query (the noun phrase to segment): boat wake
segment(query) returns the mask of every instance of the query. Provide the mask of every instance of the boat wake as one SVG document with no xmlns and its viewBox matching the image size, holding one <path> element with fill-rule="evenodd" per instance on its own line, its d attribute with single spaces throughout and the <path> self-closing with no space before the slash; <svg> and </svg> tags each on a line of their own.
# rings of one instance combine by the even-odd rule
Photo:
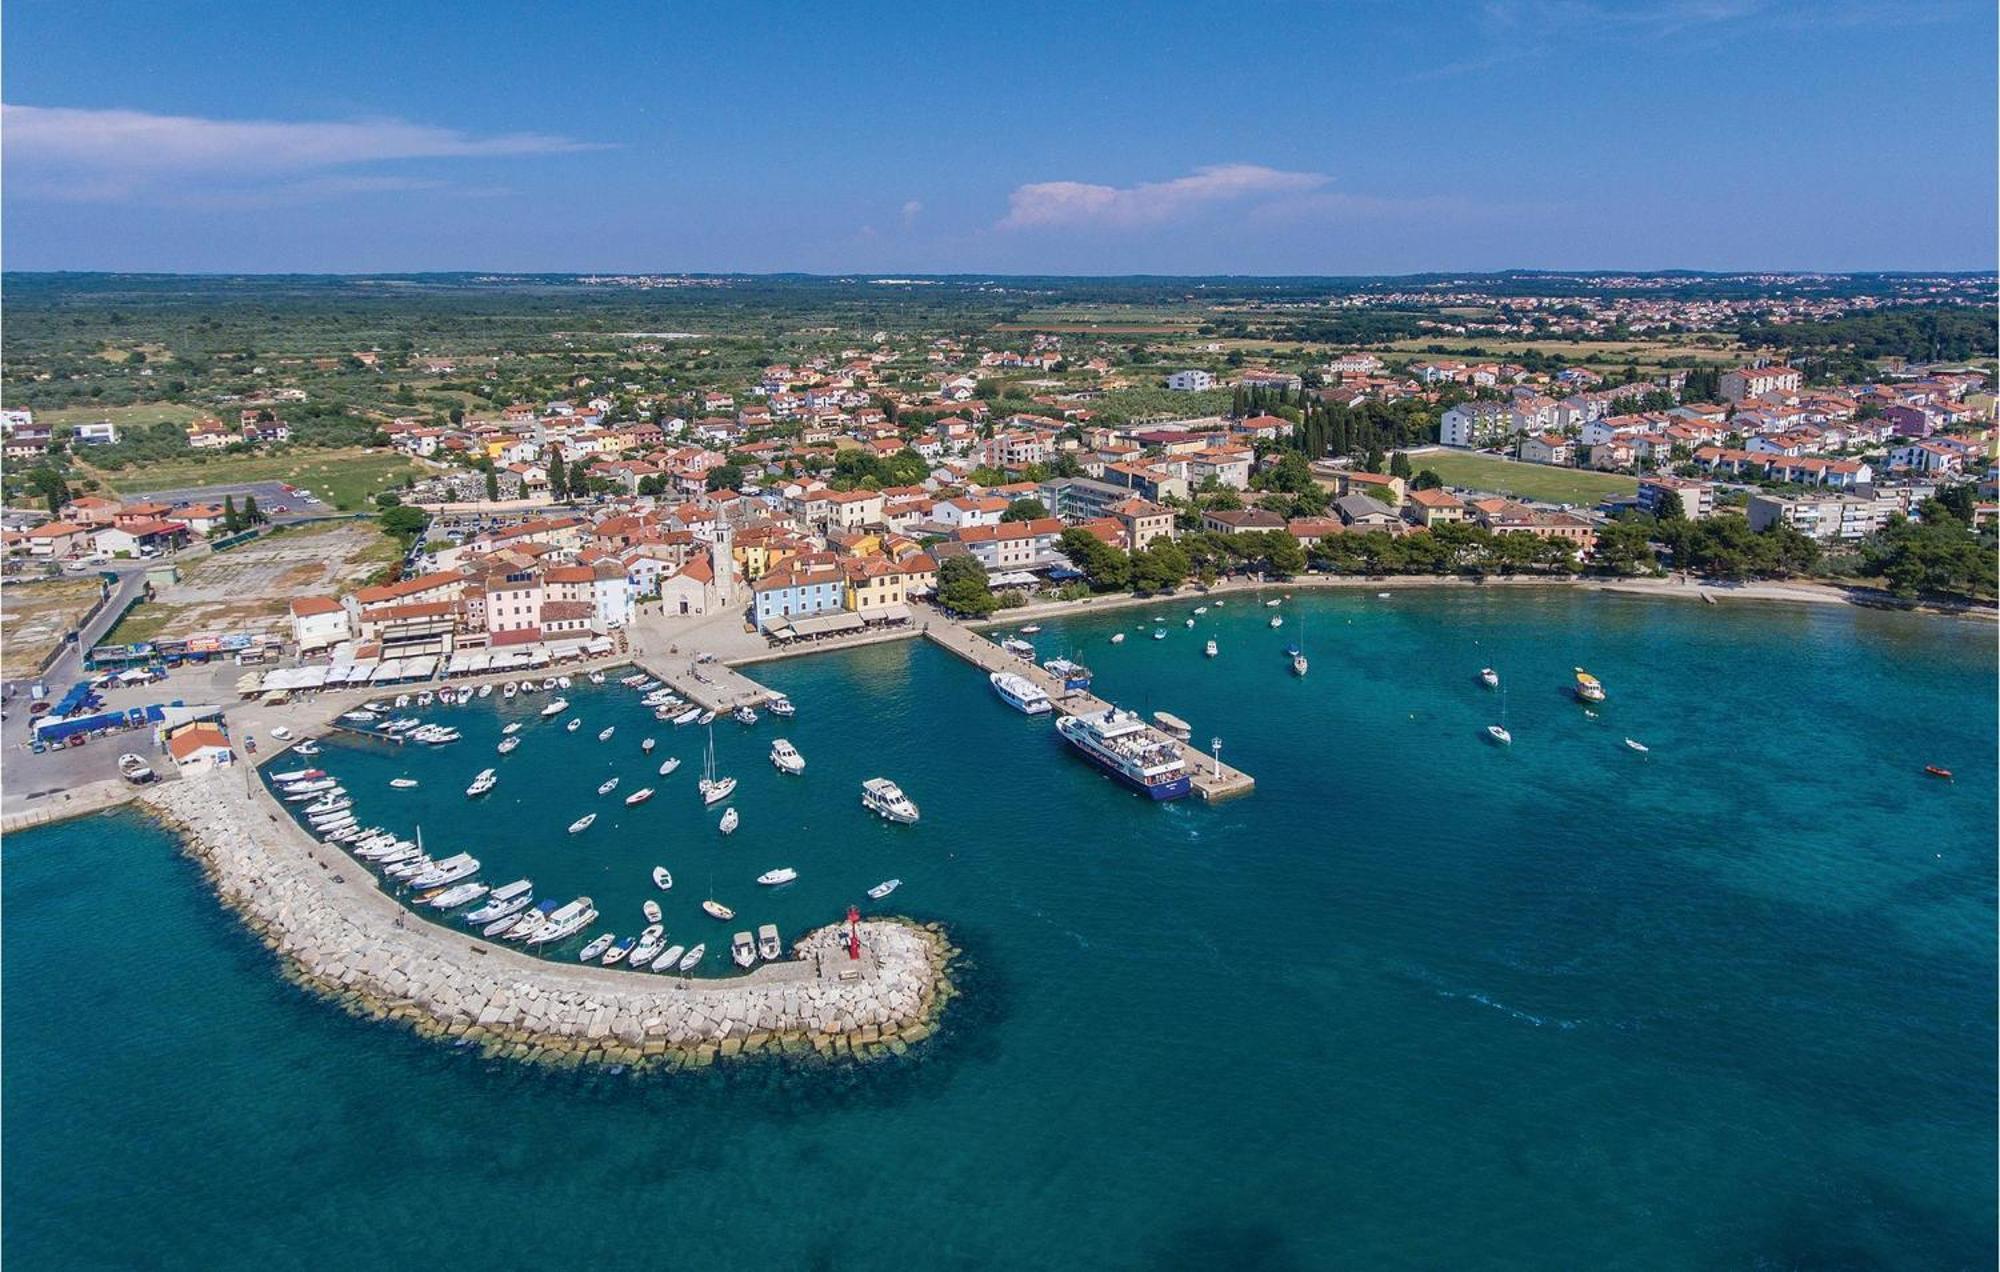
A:
<svg viewBox="0 0 2000 1272">
<path fill-rule="evenodd" d="M 1554 1017 L 1545 1017 L 1513 1007 L 1494 999 L 1483 993 L 1475 991 L 1462 993 L 1439 988 L 1434 991 L 1441 997 L 1449 999 L 1462 999 L 1476 1003 L 1537 1027 L 1552 1027 L 1562 1030 L 1575 1030 L 1583 1022 Z"/>
</svg>

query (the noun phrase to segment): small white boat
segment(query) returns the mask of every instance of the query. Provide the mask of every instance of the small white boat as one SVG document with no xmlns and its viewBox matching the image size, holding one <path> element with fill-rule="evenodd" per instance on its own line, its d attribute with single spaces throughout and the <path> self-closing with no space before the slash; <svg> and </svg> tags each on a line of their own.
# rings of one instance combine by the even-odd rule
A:
<svg viewBox="0 0 2000 1272">
<path fill-rule="evenodd" d="M 642 911 L 648 922 L 656 924 L 660 922 L 662 917 L 662 911 L 658 902 L 648 898 L 642 905 Z"/>
<path fill-rule="evenodd" d="M 269 729 L 270 738 L 280 741 L 289 741 L 293 736 L 291 730 L 283 726 L 275 726 Z"/>
<path fill-rule="evenodd" d="M 662 776 L 670 775 L 681 763 L 678 757 L 669 757 L 659 766 L 658 773 Z"/>
<path fill-rule="evenodd" d="M 737 706 L 731 714 L 736 721 L 746 726 L 756 724 L 759 718 L 757 712 L 747 705 Z"/>
<path fill-rule="evenodd" d="M 902 881 L 898 879 L 888 879 L 868 889 L 867 894 L 871 899 L 882 900 L 902 886 Z"/>
<path fill-rule="evenodd" d="M 1392 593 L 1385 591 L 1376 593 L 1378 599 L 1391 599 Z"/>
<path fill-rule="evenodd" d="M 567 732 L 575 732 L 580 728 L 582 723 L 580 718 L 573 718 L 566 723 L 565 728 Z"/>
<path fill-rule="evenodd" d="M 685 972 L 693 970 L 702 960 L 705 955 L 705 943 L 694 946 L 680 960 L 677 966 L 680 971 Z"/>
<path fill-rule="evenodd" d="M 771 700 L 767 703 L 767 709 L 774 715 L 784 718 L 792 718 L 796 713 L 796 707 L 788 698 L 779 697 Z"/>
<path fill-rule="evenodd" d="M 1124 642 L 1126 638 L 1126 634 L 1122 632 L 1115 632 L 1110 638 L 1110 643 L 1118 644 Z"/>
<path fill-rule="evenodd" d="M 468 787 L 465 792 L 468 798 L 476 798 L 490 792 L 497 783 L 497 779 L 490 769 L 479 774 Z"/>
<path fill-rule="evenodd" d="M 1275 629 L 1280 628 L 1283 624 L 1283 618 L 1279 615 L 1273 615 L 1269 621 L 1269 627 Z"/>
<path fill-rule="evenodd" d="M 919 809 L 894 782 L 886 778 L 878 777 L 865 780 L 862 784 L 862 805 L 887 820 L 901 824 L 915 824 L 919 819 Z"/>
<path fill-rule="evenodd" d="M 594 685 L 600 685 L 605 683 L 605 674 L 601 671 L 591 671 L 588 676 L 589 682 Z"/>
<path fill-rule="evenodd" d="M 568 828 L 568 833 L 573 835 L 588 829 L 596 819 L 596 813 L 590 813 L 571 823 Z"/>
<path fill-rule="evenodd" d="M 798 870 L 788 867 L 769 870 L 757 877 L 756 883 L 767 886 L 778 886 L 795 881 L 798 877 Z"/>
<path fill-rule="evenodd" d="M 673 885 L 673 880 L 670 872 L 664 866 L 655 866 L 652 872 L 652 880 L 656 886 L 662 890 L 670 890 Z"/>
<path fill-rule="evenodd" d="M 649 754 L 656 748 L 656 739 L 649 737 L 642 741 L 642 753 Z"/>
<path fill-rule="evenodd" d="M 722 834 L 727 835 L 733 833 L 740 823 L 740 818 L 736 809 L 732 807 L 726 810 L 719 823 L 719 829 Z"/>
<path fill-rule="evenodd" d="M 389 781 L 389 786 L 394 789 L 413 789 L 419 787 L 419 780 L 400 777 Z"/>
<path fill-rule="evenodd" d="M 731 949 L 732 960 L 738 967 L 747 969 L 756 963 L 756 951 L 752 934 L 747 931 L 739 931 L 732 936 Z"/>
<path fill-rule="evenodd" d="M 1482 668 L 1479 678 L 1483 685 L 1490 688 L 1498 688 L 1500 684 L 1499 676 L 1492 667 Z"/>
<path fill-rule="evenodd" d="M 493 691 L 493 685 L 490 683 L 486 683 L 479 686 L 476 696 L 482 699 L 489 697 Z"/>
<path fill-rule="evenodd" d="M 411 699 L 410 694 L 404 693 L 397 695 L 394 699 L 394 706 L 398 709 L 402 709 L 406 708 L 410 705 Z"/>
<path fill-rule="evenodd" d="M 630 954 L 629 965 L 635 968 L 645 967 L 657 959 L 665 942 L 665 930 L 654 916 L 650 921 L 651 925 L 643 930 Z"/>
<path fill-rule="evenodd" d="M 564 940 L 580 931 L 596 920 L 598 913 L 590 897 L 579 897 L 552 913 L 547 922 L 527 936 L 528 944 L 542 945 Z"/>
<path fill-rule="evenodd" d="M 547 704 L 540 710 L 540 715 L 545 718 L 549 718 L 559 715 L 570 705 L 565 698 L 558 697 Z"/>
<path fill-rule="evenodd" d="M 680 726 L 695 723 L 702 715 L 702 709 L 690 706 L 673 717 L 671 723 L 676 726 Z"/>
<path fill-rule="evenodd" d="M 1039 624 L 1030 623 L 1017 629 L 1024 635 L 1034 635 L 1039 633 L 1042 629 Z"/>
<path fill-rule="evenodd" d="M 671 972 L 677 969 L 678 963 L 685 953 L 685 947 L 679 944 L 671 945 L 656 958 L 652 964 L 651 970 L 660 973 Z"/>
<path fill-rule="evenodd" d="M 713 723 L 717 717 L 717 712 L 710 710 L 703 710 L 697 718 L 696 723 L 700 725 L 705 726 Z"/>
<path fill-rule="evenodd" d="M 634 806 L 644 802 L 652 797 L 655 793 L 655 789 L 651 787 L 643 787 L 628 795 L 624 801 L 627 806 Z"/>
<path fill-rule="evenodd" d="M 727 921 L 735 918 L 735 913 L 732 909 L 712 899 L 701 902 L 702 909 L 712 917 L 720 921 Z"/>
<path fill-rule="evenodd" d="M 489 890 L 487 885 L 472 880 L 446 889 L 426 902 L 429 907 L 441 910 L 452 909 L 475 901 L 486 895 Z"/>
<path fill-rule="evenodd" d="M 608 726 L 597 735 L 597 739 L 601 742 L 609 740 L 615 732 L 615 726 Z"/>
<path fill-rule="evenodd" d="M 1156 628 L 1151 635 L 1154 640 L 1164 640 L 1168 634 L 1164 628 Z"/>
<path fill-rule="evenodd" d="M 512 736 L 518 733 L 523 727 L 521 722 L 517 721 L 509 723 L 503 727 L 502 732 L 503 736 Z"/>
<path fill-rule="evenodd" d="M 782 942 L 776 925 L 767 923 L 758 927 L 758 954 L 764 961 L 775 961 L 781 957 L 783 951 Z"/>
<path fill-rule="evenodd" d="M 521 739 L 517 737 L 509 737 L 503 739 L 498 745 L 497 749 L 498 753 L 504 755 L 510 753 L 521 745 Z"/>
<path fill-rule="evenodd" d="M 1218 656 L 1219 652 L 1219 648 L 1217 642 L 1213 639 L 1209 639 L 1206 643 L 1204 649 L 1205 656 L 1212 658 Z"/>
<path fill-rule="evenodd" d="M 613 966 L 624 960 L 638 946 L 638 938 L 626 937 L 615 942 L 602 956 L 601 963 L 605 966 Z"/>
<path fill-rule="evenodd" d="M 320 754 L 321 749 L 318 743 L 311 739 L 306 739 L 293 748 L 294 755 L 309 756 Z"/>
<path fill-rule="evenodd" d="M 1624 746 L 1632 751 L 1644 754 L 1650 751 L 1649 747 L 1629 737 L 1624 739 Z"/>
<path fill-rule="evenodd" d="M 492 890 L 485 905 L 461 917 L 469 925 L 482 926 L 516 914 L 532 903 L 532 882 L 524 878 Z"/>
<path fill-rule="evenodd" d="M 601 796 L 611 793 L 619 784 L 620 778 L 615 775 L 599 785 L 597 789 L 597 794 Z"/>
<path fill-rule="evenodd" d="M 611 934 L 604 934 L 594 939 L 584 946 L 578 955 L 579 962 L 589 962 L 602 956 L 613 944 L 615 937 Z"/>
<path fill-rule="evenodd" d="M 513 682 L 507 682 L 503 687 L 502 691 L 504 699 L 510 700 L 516 696 L 518 692 L 517 685 Z"/>
<path fill-rule="evenodd" d="M 1505 728 L 1499 725 L 1488 725 L 1485 731 L 1488 738 L 1497 744 L 1504 745 L 1511 745 L 1512 740 L 1511 733 Z"/>
<path fill-rule="evenodd" d="M 1272 599 L 1265 602 L 1266 607 L 1274 608 L 1280 606 L 1283 601 L 1280 599 Z"/>
<path fill-rule="evenodd" d="M 806 766 L 803 757 L 788 740 L 780 738 L 773 741 L 769 756 L 771 763 L 781 772 L 792 775 L 802 774 Z"/>
<path fill-rule="evenodd" d="M 998 697 L 1004 702 L 1026 715 L 1048 714 L 1053 708 L 1047 692 L 1027 677 L 1011 671 L 997 671 L 989 674 L 989 683 Z"/>
<path fill-rule="evenodd" d="M 466 853 L 459 853 L 431 865 L 429 869 L 420 872 L 409 878 L 410 887 L 420 890 L 457 882 L 477 872 L 480 866 L 479 860 Z"/>
<path fill-rule="evenodd" d="M 1184 626 L 1190 629 L 1194 628 L 1195 624 L 1195 620 L 1191 617 L 1184 621 Z"/>
</svg>

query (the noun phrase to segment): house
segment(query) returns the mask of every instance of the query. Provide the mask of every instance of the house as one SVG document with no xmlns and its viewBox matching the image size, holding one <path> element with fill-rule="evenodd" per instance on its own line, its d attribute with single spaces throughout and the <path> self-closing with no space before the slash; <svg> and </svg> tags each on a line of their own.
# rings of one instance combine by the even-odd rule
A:
<svg viewBox="0 0 2000 1272">
<path fill-rule="evenodd" d="M 952 538 L 990 571 L 1028 570 L 1052 564 L 1064 525 L 1058 517 L 1047 517 L 988 526 L 975 526 L 959 529 Z"/>
<path fill-rule="evenodd" d="M 1407 484 L 1402 477 L 1373 473 L 1364 470 L 1351 468 L 1336 470 L 1333 475 L 1336 496 L 1355 494 L 1367 495 L 1383 503 L 1393 506 L 1401 502 L 1407 492 Z"/>
<path fill-rule="evenodd" d="M 1523 436 L 1517 444 L 1517 458 L 1526 462 L 1567 467 L 1574 456 L 1574 446 L 1569 439 L 1553 432 Z"/>
<path fill-rule="evenodd" d="M 1374 529 L 1394 530 L 1401 528 L 1401 520 L 1393 509 L 1365 494 L 1355 493 L 1340 497 L 1333 502 L 1332 509 L 1346 527 L 1365 530 Z"/>
<path fill-rule="evenodd" d="M 768 631 L 783 622 L 798 618 L 839 611 L 845 607 L 846 579 L 840 571 L 831 569 L 792 570 L 786 569 L 767 574 L 752 586 L 754 621 L 759 631 Z"/>
<path fill-rule="evenodd" d="M 70 435 L 71 444 L 90 446 L 115 444 L 118 440 L 118 431 L 114 422 L 107 420 L 77 424 L 73 428 Z"/>
<path fill-rule="evenodd" d="M 90 542 L 91 530 L 87 527 L 64 521 L 52 521 L 32 528 L 25 533 L 28 555 L 36 558 L 63 559 L 77 554 Z"/>
<path fill-rule="evenodd" d="M 1175 516 L 1172 510 L 1143 499 L 1129 498 L 1112 507 L 1111 514 L 1122 526 L 1127 546 L 1132 550 L 1141 550 L 1157 539 L 1165 538 L 1170 540 L 1175 537 Z"/>
<path fill-rule="evenodd" d="M 1725 400 L 1732 403 L 1740 403 L 1749 398 L 1760 397 L 1768 394 L 1797 392 L 1802 387 L 1802 375 L 1798 370 L 1781 364 L 1728 371 L 1720 377 L 1720 391 Z"/>
<path fill-rule="evenodd" d="M 1443 489 L 1419 489 L 1409 493 L 1403 509 L 1404 515 L 1415 524 L 1427 529 L 1448 522 L 1462 522 L 1466 517 L 1465 504 L 1455 495 Z"/>
<path fill-rule="evenodd" d="M 829 513 L 825 521 L 829 528 L 844 531 L 854 531 L 864 526 L 881 523 L 885 499 L 879 491 L 856 490 L 852 491 L 828 491 L 826 497 Z"/>
<path fill-rule="evenodd" d="M 1895 447 L 1889 453 L 1890 469 L 1929 474 L 1955 474 L 1961 470 L 1965 456 L 1956 448 L 1930 441 L 1922 441 Z"/>
<path fill-rule="evenodd" d="M 211 721 L 200 721 L 183 726 L 167 738 L 167 750 L 179 769 L 190 774 L 212 771 L 230 765 L 235 758 L 228 739 L 221 726 Z"/>
<path fill-rule="evenodd" d="M 1342 533 L 1346 527 L 1337 517 L 1293 518 L 1287 522 L 1286 530 L 1303 545 L 1310 545 L 1329 536 Z"/>
<path fill-rule="evenodd" d="M 318 596 L 294 597 L 289 603 L 293 644 L 301 656 L 352 639 L 353 631 L 348 611 L 340 602 L 330 597 Z"/>
<path fill-rule="evenodd" d="M 1177 372 L 1167 377 L 1166 385 L 1169 390 L 1180 392 L 1194 392 L 1207 390 L 1215 387 L 1215 377 L 1209 372 L 1197 369 L 1190 369 Z"/>
<path fill-rule="evenodd" d="M 153 556 L 176 550 L 186 545 L 189 539 L 189 526 L 177 521 L 155 520 L 124 522 L 98 531 L 93 538 L 98 551 L 115 556 Z"/>
<path fill-rule="evenodd" d="M 1214 447 L 1197 450 L 1187 457 L 1189 479 L 1199 487 L 1212 480 L 1222 487 L 1239 490 L 1248 489 L 1253 454 L 1248 448 Z"/>
<path fill-rule="evenodd" d="M 1201 518 L 1202 530 L 1210 532 L 1233 535 L 1286 529 L 1286 519 L 1264 509 L 1227 510 L 1204 511 Z"/>
<path fill-rule="evenodd" d="M 658 591 L 663 614 L 689 616 L 705 615 L 715 610 L 719 599 L 712 566 L 706 554 L 692 557 L 678 572 L 659 578 Z"/>
<path fill-rule="evenodd" d="M 201 417 L 190 422 L 185 429 L 188 446 L 198 449 L 219 449 L 232 443 L 236 438 L 221 420 L 210 417 Z"/>
<path fill-rule="evenodd" d="M 1746 519 L 1751 531 L 1762 531 L 1781 524 L 1819 541 L 1856 541 L 1878 530 L 1902 512 L 1900 501 L 1892 498 L 1871 498 L 1835 493 L 1786 496 L 1760 494 L 1751 495 L 1746 510 Z"/>
</svg>

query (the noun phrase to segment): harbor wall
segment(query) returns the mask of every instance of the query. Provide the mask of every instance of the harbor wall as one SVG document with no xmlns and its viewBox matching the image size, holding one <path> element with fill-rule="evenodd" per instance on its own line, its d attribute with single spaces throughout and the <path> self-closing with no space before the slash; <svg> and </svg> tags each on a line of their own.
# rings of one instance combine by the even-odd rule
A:
<svg viewBox="0 0 2000 1272">
<path fill-rule="evenodd" d="M 788 957 L 735 978 L 692 978 L 552 962 L 431 923 L 383 893 L 360 863 L 311 839 L 260 789 L 224 773 L 152 787 L 140 795 L 142 807 L 177 830 L 221 898 L 280 958 L 290 979 L 329 997 L 356 1016 L 399 1021 L 423 1036 L 479 1044 L 488 1054 L 547 1064 L 678 1068 L 706 1066 L 720 1058 L 754 1054 L 863 1059 L 902 1053 L 931 1034 L 950 996 L 949 960 L 955 953 L 940 927 L 888 918 L 861 923 L 862 959 L 849 959 L 843 925 L 824 927 L 799 938 Z"/>
</svg>

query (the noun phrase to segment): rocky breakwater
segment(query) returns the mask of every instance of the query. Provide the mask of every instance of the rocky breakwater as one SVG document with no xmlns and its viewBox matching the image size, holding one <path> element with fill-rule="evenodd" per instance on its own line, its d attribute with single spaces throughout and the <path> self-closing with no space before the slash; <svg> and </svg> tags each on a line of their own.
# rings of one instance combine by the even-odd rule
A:
<svg viewBox="0 0 2000 1272">
<path fill-rule="evenodd" d="M 399 1021 L 425 1035 L 482 1046 L 489 1054 L 554 1065 L 706 1066 L 720 1057 L 760 1054 L 859 1059 L 899 1053 L 930 1035 L 950 996 L 949 959 L 955 954 L 941 928 L 896 919 L 861 923 L 862 958 L 849 958 L 844 925 L 821 928 L 797 940 L 792 957 L 728 979 L 667 977 L 546 961 L 430 923 L 379 890 L 372 875 L 338 850 L 311 840 L 265 793 L 227 774 L 153 787 L 142 796 L 144 806 L 177 829 L 223 900 L 281 957 L 290 976 L 360 1016 Z"/>
</svg>

